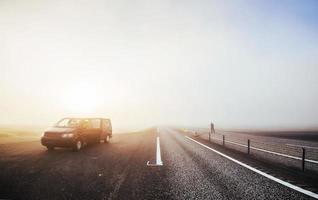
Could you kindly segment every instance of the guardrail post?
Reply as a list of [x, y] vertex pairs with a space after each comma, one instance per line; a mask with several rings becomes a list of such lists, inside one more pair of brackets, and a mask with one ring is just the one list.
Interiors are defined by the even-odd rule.
[[247, 152], [249, 156], [250, 153], [250, 140], [248, 138], [247, 143], [247, 149], [248, 147]]
[[302, 147], [302, 170], [304, 173], [305, 169], [305, 153], [306, 151], [304, 147]]
[[225, 136], [223, 134], [223, 147], [225, 144]]

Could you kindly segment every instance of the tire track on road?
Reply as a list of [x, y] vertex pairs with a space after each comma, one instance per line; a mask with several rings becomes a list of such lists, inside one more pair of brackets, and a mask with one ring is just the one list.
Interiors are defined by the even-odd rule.
[[131, 168], [131, 167], [130, 163], [134, 160], [137, 154], [135, 153], [138, 152], [142, 143], [143, 142], [139, 142], [138, 147], [132, 153], [130, 157], [127, 162], [125, 167], [120, 175], [118, 175], [118, 177], [114, 187], [114, 190], [108, 195], [110, 196], [103, 199], [107, 200], [117, 199], [120, 188], [128, 175]]

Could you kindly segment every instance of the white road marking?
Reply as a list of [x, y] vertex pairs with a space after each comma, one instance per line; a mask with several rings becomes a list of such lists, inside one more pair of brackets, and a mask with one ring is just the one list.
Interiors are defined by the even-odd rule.
[[160, 143], [159, 137], [157, 137], [157, 144], [156, 159], [156, 164], [159, 165], [163, 165], [161, 158]]
[[[251, 146], [250, 145], [250, 149], [252, 149], [263, 152], [272, 154], [285, 157], [298, 160], [302, 160], [302, 158], [300, 157], [293, 156], [281, 153], [271, 151], [255, 147]], [[236, 145], [244, 147], [247, 147], [247, 145], [242, 144], [234, 142], [229, 141], [225, 141], [225, 143], [235, 144]], [[305, 159], [306, 163], [307, 162], [318, 164], [318, 161], [309, 159]], [[214, 138], [214, 140], [224, 141], [222, 139]], [[292, 146], [291, 144], [290, 146]]]
[[246, 164], [239, 161], [231, 157], [216, 150], [195, 140], [187, 136], [184, 136], [188, 139], [210, 150], [232, 161], [252, 171], [261, 175], [278, 183], [297, 191], [314, 198], [318, 199], [318, 194], [312, 192], [299, 187], [277, 178], [273, 176], [263, 172]]
[[[161, 159], [160, 143], [160, 141], [159, 136], [157, 136], [156, 145], [156, 164], [150, 164], [149, 160], [147, 163], [147, 166], [162, 166], [163, 164], [162, 160]], [[157, 128], [157, 133], [159, 134], [159, 128]]]

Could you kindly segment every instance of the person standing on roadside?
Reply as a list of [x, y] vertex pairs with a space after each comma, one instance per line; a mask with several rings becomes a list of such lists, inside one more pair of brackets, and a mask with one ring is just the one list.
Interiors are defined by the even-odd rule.
[[215, 133], [214, 125], [211, 121], [211, 134], [214, 133]]

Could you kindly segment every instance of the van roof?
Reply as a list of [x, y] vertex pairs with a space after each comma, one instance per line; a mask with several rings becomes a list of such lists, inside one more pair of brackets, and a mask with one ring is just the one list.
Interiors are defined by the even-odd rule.
[[88, 119], [97, 119], [110, 120], [109, 118], [105, 118], [95, 117], [88, 118], [76, 117], [66, 117], [62, 119], [79, 119], [83, 120]]

